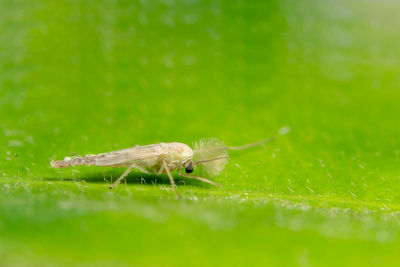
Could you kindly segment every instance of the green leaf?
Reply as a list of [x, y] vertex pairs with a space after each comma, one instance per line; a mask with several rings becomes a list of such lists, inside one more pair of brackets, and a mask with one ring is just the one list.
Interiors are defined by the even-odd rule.
[[[289, 265], [314, 266], [397, 265], [399, 248], [400, 173], [399, 68], [400, 50], [398, 45], [399, 5], [396, 1], [318, 0], [226, 1], [173, 0], [147, 1], [103, 0], [90, 1], [2, 0], [0, 8], [0, 266], [7, 266], [284, 266]], [[124, 183], [111, 191], [107, 187], [125, 170], [85, 166], [59, 170], [51, 168], [50, 161], [68, 156], [101, 153], [135, 146], [164, 142], [181, 142], [189, 145], [202, 138], [216, 137], [229, 146], [240, 146], [273, 136], [280, 132], [278, 138], [261, 146], [241, 151], [231, 151], [229, 162], [220, 175], [209, 178], [224, 187], [220, 188], [174, 175], [182, 199], [176, 199], [167, 177], [132, 172]]]

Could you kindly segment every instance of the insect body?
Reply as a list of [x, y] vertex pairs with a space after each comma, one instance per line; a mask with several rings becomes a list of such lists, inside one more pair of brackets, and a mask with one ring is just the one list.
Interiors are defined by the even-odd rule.
[[179, 165], [185, 163], [193, 158], [193, 150], [188, 146], [181, 143], [162, 143], [150, 145], [140, 146], [94, 155], [87, 155], [83, 157], [68, 158], [68, 157], [61, 161], [52, 161], [51, 164], [53, 167], [60, 168], [79, 165], [92, 165], [114, 167], [130, 167], [132, 164], [142, 168], [147, 168], [157, 173], [165, 161], [170, 170], [174, 170]]
[[[82, 165], [112, 167], [128, 167], [126, 171], [109, 187], [111, 189], [120, 183], [129, 173], [133, 168], [147, 174], [153, 173], [159, 175], [163, 173], [167, 173], [172, 187], [177, 195], [176, 186], [170, 171], [180, 169], [179, 175], [186, 178], [196, 179], [216, 186], [220, 185], [205, 178], [187, 174], [193, 172], [195, 166], [201, 164], [203, 168], [213, 168], [214, 175], [223, 170], [228, 158], [227, 153], [227, 149], [221, 142], [216, 139], [208, 139], [207, 141], [202, 140], [196, 145], [198, 150], [193, 151], [190, 147], [185, 144], [176, 142], [170, 143], [163, 143], [141, 146], [137, 146], [130, 148], [94, 155], [87, 155], [83, 157], [67, 157], [63, 160], [59, 161], [51, 161], [51, 166], [55, 168], [64, 168], [72, 166]], [[201, 159], [202, 154], [207, 153], [215, 157], [208, 159]], [[215, 166], [211, 161], [219, 161], [218, 170], [215, 170]], [[192, 161], [196, 155], [199, 161]], [[186, 174], [181, 171], [185, 169]]]
[[177, 169], [179, 170], [179, 175], [186, 178], [194, 179], [217, 186], [221, 186], [220, 185], [208, 179], [190, 174], [195, 170], [193, 169], [197, 166], [206, 174], [210, 176], [218, 175], [224, 168], [228, 161], [228, 150], [240, 150], [251, 147], [260, 145], [274, 139], [274, 137], [239, 147], [227, 147], [224, 143], [217, 139], [213, 138], [200, 140], [199, 142], [194, 144], [193, 149], [185, 144], [176, 142], [170, 143], [163, 143], [141, 146], [137, 146], [130, 148], [94, 155], [87, 155], [83, 157], [67, 157], [60, 161], [51, 161], [51, 166], [55, 168], [63, 168], [80, 165], [87, 165], [115, 167], [127, 167], [126, 171], [109, 187], [111, 189], [120, 183], [129, 173], [133, 169], [148, 174], [152, 173], [158, 175], [165, 173], [168, 175], [171, 185], [178, 197], [179, 197], [173, 177], [171, 172]]

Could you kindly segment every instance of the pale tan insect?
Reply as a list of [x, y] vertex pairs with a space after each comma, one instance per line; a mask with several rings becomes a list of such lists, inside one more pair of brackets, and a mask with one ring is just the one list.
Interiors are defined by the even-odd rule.
[[87, 155], [83, 157], [67, 157], [60, 161], [51, 161], [51, 166], [55, 168], [63, 168], [80, 165], [89, 165], [115, 167], [127, 167], [126, 171], [109, 187], [111, 189], [120, 183], [129, 173], [133, 169], [148, 174], [152, 173], [158, 175], [165, 173], [168, 175], [171, 185], [177, 196], [179, 197], [173, 177], [170, 172], [179, 169], [179, 175], [186, 178], [194, 179], [217, 186], [221, 185], [202, 177], [191, 175], [196, 165], [206, 174], [210, 176], [218, 175], [224, 168], [228, 161], [228, 150], [240, 150], [263, 144], [275, 138], [276, 136], [254, 143], [238, 147], [228, 147], [222, 142], [216, 138], [203, 139], [193, 145], [193, 149], [185, 144], [176, 142], [170, 143], [163, 143], [134, 147], [105, 153], [94, 155]]

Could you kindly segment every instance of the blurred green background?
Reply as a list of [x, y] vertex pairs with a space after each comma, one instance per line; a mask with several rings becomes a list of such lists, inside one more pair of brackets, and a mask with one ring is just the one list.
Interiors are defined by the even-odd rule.
[[[1, 0], [0, 5], [0, 266], [123, 266], [286, 265], [313, 266], [395, 265], [398, 261], [397, 252], [400, 248], [400, 211], [399, 70], [400, 49], [398, 39], [400, 3], [393, 1], [323, 0], [219, 1], [183, 0], [146, 1], [108, 0], [89, 1]], [[217, 137], [232, 146], [248, 143], [274, 135], [282, 126], [291, 126], [291, 133], [257, 149], [231, 153], [230, 163], [221, 175], [211, 179], [223, 185], [222, 189], [175, 177], [182, 200], [176, 199], [167, 178], [131, 172], [126, 183], [111, 192], [106, 186], [124, 170], [90, 167], [56, 170], [50, 168], [49, 161], [76, 154], [98, 153], [145, 144], [176, 141], [189, 144], [202, 137]]]

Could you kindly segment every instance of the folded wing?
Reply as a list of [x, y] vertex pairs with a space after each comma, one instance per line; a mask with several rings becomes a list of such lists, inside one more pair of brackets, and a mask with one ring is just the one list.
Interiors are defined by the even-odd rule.
[[159, 144], [153, 144], [155, 145], [140, 146], [104, 153], [96, 155], [95, 165], [101, 166], [124, 167], [130, 166], [133, 163], [140, 165], [142, 167], [151, 167], [158, 163], [157, 159], [160, 154], [161, 149]]

